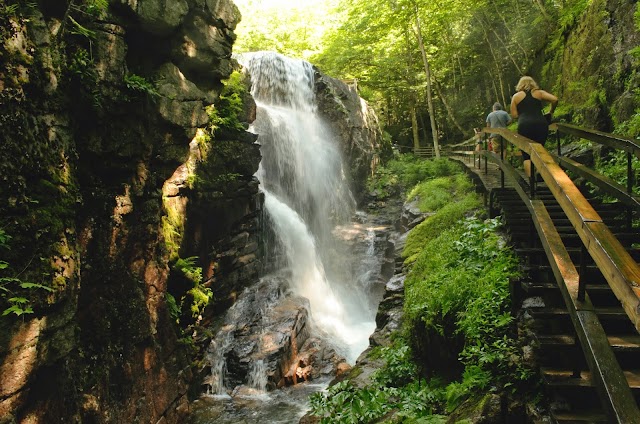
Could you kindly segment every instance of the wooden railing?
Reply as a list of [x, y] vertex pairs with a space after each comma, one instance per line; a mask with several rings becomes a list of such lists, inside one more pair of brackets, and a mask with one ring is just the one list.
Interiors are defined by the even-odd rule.
[[433, 146], [429, 146], [425, 147], [414, 148], [413, 152], [416, 156], [423, 157], [429, 157], [427, 158], [435, 157], [435, 148]]
[[[495, 162], [501, 170], [503, 185], [505, 177], [513, 181], [515, 188], [528, 207], [568, 309], [597, 388], [610, 419], [619, 423], [637, 422], [640, 412], [613, 352], [586, 291], [586, 280], [573, 263], [543, 203], [535, 198], [536, 182], [533, 176], [526, 182], [518, 171], [500, 156], [491, 152], [483, 151], [478, 153], [465, 151], [466, 156], [484, 158], [486, 168], [487, 161]], [[563, 210], [582, 241], [584, 251], [589, 253], [609, 284], [636, 329], [640, 331], [640, 267], [624, 248], [558, 163], [579, 171], [583, 176], [589, 173], [580, 166], [558, 155], [552, 155], [543, 146], [507, 129], [492, 128], [491, 133], [498, 133], [508, 142], [530, 155], [535, 172], [536, 168]], [[637, 155], [640, 149], [629, 140], [621, 141], [619, 137], [583, 129], [565, 124], [557, 124], [557, 129], [583, 137], [586, 133], [593, 134], [604, 144], [624, 149], [630, 154]], [[638, 204], [638, 198], [632, 195], [632, 186], [625, 190], [608, 180], [599, 185], [609, 194], [614, 194], [628, 205], [633, 206]], [[591, 171], [589, 179], [598, 180], [597, 176]], [[502, 152], [506, 151], [503, 145]]]

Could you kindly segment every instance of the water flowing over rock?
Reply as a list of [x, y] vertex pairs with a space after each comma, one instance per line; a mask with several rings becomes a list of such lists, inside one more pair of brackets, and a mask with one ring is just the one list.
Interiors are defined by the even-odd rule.
[[[246, 289], [216, 328], [216, 336], [209, 348], [210, 375], [205, 381], [208, 391], [217, 396], [229, 394], [236, 399], [304, 382], [330, 379], [348, 370], [369, 343], [369, 336], [374, 329], [377, 305], [384, 289], [382, 273], [390, 265], [384, 259], [389, 250], [388, 227], [371, 222], [365, 214], [356, 212], [343, 150], [343, 142], [318, 111], [316, 94], [318, 73], [309, 63], [265, 51], [244, 56], [239, 59], [249, 72], [257, 108], [256, 118], [249, 130], [258, 135], [262, 159], [257, 174], [264, 197], [264, 257], [266, 275], [257, 286]], [[268, 422], [278, 422], [275, 417], [262, 417]]]
[[257, 174], [265, 193], [265, 207], [275, 234], [276, 249], [271, 252], [276, 269], [290, 269], [292, 291], [310, 300], [311, 315], [319, 327], [338, 342], [342, 341], [345, 355], [352, 361], [365, 346], [375, 305], [367, 304], [367, 297], [349, 282], [354, 278], [350, 265], [355, 259], [344, 245], [335, 238], [332, 231], [336, 225], [348, 222], [354, 211], [355, 204], [345, 177], [345, 169], [337, 137], [318, 114], [314, 91], [315, 71], [309, 63], [291, 59], [272, 53], [256, 53], [245, 62], [253, 81], [252, 92], [258, 106], [258, 113], [252, 127], [259, 137], [263, 159]]

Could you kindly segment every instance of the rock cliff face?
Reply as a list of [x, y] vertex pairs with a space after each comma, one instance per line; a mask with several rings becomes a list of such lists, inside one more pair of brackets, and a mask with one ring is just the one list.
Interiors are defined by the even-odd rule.
[[558, 87], [557, 94], [561, 102], [577, 106], [572, 122], [581, 123], [605, 131], [611, 131], [614, 126], [631, 118], [640, 106], [634, 93], [640, 86], [640, 75], [638, 71], [637, 60], [631, 52], [640, 44], [640, 33], [636, 29], [634, 18], [637, 7], [636, 2], [621, 0], [595, 0], [588, 3], [580, 17], [576, 18], [575, 25], [564, 31], [564, 43], [549, 50], [555, 54], [544, 65], [542, 74], [548, 87]]
[[[243, 130], [255, 115], [255, 105], [246, 92], [248, 79], [240, 77], [235, 88], [242, 87], [243, 111], [226, 106], [224, 81], [235, 68], [230, 54], [239, 12], [230, 0], [87, 0], [83, 1], [51, 0], [36, 5], [16, 2], [0, 10], [0, 135], [0, 260], [0, 309], [14, 311], [0, 320], [0, 422], [180, 422], [188, 412], [189, 387], [199, 390], [194, 362], [199, 356], [192, 343], [194, 325], [205, 323], [228, 308], [242, 289], [256, 281], [261, 267], [258, 234], [262, 201], [254, 175], [261, 157], [253, 135]], [[339, 126], [358, 188], [369, 171], [377, 132], [373, 118], [351, 91], [323, 76], [318, 83], [327, 101], [322, 108], [327, 115], [347, 121]], [[230, 114], [235, 114], [236, 125], [221, 124]], [[203, 297], [215, 299], [203, 312]], [[32, 282], [38, 285], [20, 287], [20, 282]]]
[[316, 87], [320, 113], [324, 116], [340, 139], [342, 143], [344, 157], [348, 159], [348, 168], [351, 172], [350, 176], [354, 193], [360, 203], [365, 192], [365, 183], [368, 177], [374, 170], [379, 160], [378, 154], [382, 139], [382, 135], [376, 114], [358, 94], [356, 89], [341, 81], [318, 72], [316, 76]]
[[[33, 309], [33, 313], [3, 316], [0, 322], [0, 422], [179, 422], [186, 411], [192, 352], [183, 342], [168, 293], [179, 301], [191, 287], [169, 266], [179, 258], [195, 256], [207, 279], [202, 290], [211, 289], [222, 304], [235, 290], [256, 280], [259, 263], [256, 255], [258, 218], [261, 202], [253, 175], [261, 158], [253, 136], [240, 130], [216, 131], [214, 138], [190, 142], [198, 129], [210, 123], [210, 105], [218, 100], [224, 79], [232, 72], [231, 48], [239, 12], [229, 0], [140, 0], [82, 1], [50, 0], [36, 6], [13, 2], [1, 10], [0, 123], [0, 227], [6, 249], [2, 250], [1, 310], [14, 306], [18, 313]], [[13, 277], [50, 288], [20, 288]], [[250, 107], [239, 120], [251, 121]], [[24, 298], [27, 303], [17, 303], [9, 298]]]

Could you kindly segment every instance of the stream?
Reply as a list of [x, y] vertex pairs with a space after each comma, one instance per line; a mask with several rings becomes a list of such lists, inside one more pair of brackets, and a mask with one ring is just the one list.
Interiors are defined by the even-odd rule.
[[255, 423], [296, 423], [308, 409], [308, 395], [324, 389], [335, 375], [348, 370], [369, 344], [369, 337], [376, 327], [375, 317], [384, 286], [383, 266], [388, 248], [389, 228], [355, 209], [355, 202], [348, 186], [339, 142], [317, 112], [314, 88], [314, 70], [311, 64], [269, 52], [245, 54], [239, 61], [251, 72], [252, 93], [257, 105], [257, 117], [249, 130], [258, 135], [262, 159], [257, 175], [264, 198], [264, 250], [265, 273], [256, 286], [245, 290], [217, 325], [208, 353], [211, 375], [206, 381], [207, 390], [195, 404], [192, 424]]

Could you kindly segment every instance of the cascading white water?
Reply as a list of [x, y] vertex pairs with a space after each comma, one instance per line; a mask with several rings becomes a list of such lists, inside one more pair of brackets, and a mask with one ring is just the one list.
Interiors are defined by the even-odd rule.
[[314, 69], [308, 62], [291, 59], [272, 52], [259, 52], [239, 58], [252, 77], [252, 93], [257, 105], [257, 117], [250, 130], [259, 135], [258, 141], [261, 145], [262, 160], [257, 175], [265, 195], [265, 207], [277, 238], [282, 255], [271, 255], [280, 259], [274, 268], [289, 270], [291, 277], [290, 286], [295, 293], [309, 299], [311, 316], [320, 329], [327, 333], [352, 364], [368, 343], [368, 337], [375, 328], [375, 310], [367, 302], [368, 297], [360, 285], [353, 282], [353, 270], [356, 259], [345, 245], [340, 243], [332, 233], [337, 225], [346, 223], [352, 216], [355, 205], [346, 181], [340, 149], [329, 128], [318, 115], [314, 91]]
[[249, 371], [248, 378], [248, 386], [261, 392], [265, 391], [267, 386], [267, 382], [266, 368], [263, 360], [258, 360], [253, 362]]

